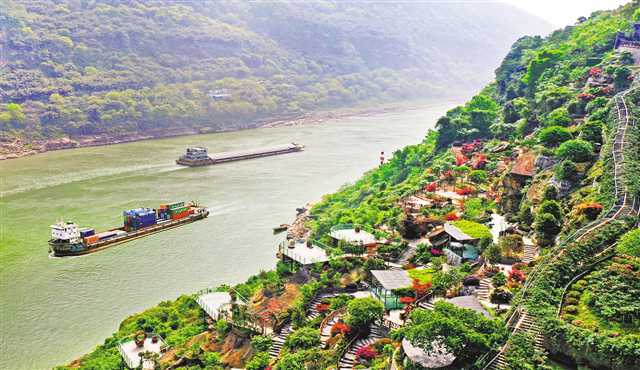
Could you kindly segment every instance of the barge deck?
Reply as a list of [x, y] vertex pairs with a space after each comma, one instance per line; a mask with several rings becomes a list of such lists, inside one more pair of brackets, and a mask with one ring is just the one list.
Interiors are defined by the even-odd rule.
[[[289, 144], [280, 146], [241, 151], [228, 152], [208, 154], [206, 148], [191, 148], [187, 150], [187, 154], [176, 160], [176, 164], [193, 167], [212, 165], [235, 161], [245, 160], [263, 157], [279, 155], [302, 151], [305, 145], [294, 143]], [[191, 154], [195, 150], [199, 151], [198, 155]]]

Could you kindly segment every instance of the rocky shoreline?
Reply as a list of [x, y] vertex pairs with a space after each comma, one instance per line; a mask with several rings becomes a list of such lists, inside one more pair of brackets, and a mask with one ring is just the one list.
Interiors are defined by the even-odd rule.
[[109, 145], [146, 140], [183, 136], [217, 133], [259, 128], [271, 128], [317, 124], [332, 120], [350, 117], [363, 117], [380, 114], [415, 109], [425, 105], [417, 103], [409, 104], [403, 103], [396, 103], [371, 107], [347, 108], [339, 110], [313, 112], [291, 117], [280, 117], [269, 120], [255, 121], [245, 126], [231, 129], [217, 129], [206, 127], [193, 128], [189, 127], [170, 129], [162, 129], [126, 134], [101, 134], [82, 136], [69, 136], [58, 138], [28, 140], [19, 138], [0, 139], [0, 160], [15, 159], [50, 151], [85, 147]]

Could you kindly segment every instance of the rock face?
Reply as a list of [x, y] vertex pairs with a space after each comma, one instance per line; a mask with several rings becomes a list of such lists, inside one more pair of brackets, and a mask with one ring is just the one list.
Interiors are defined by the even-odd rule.
[[555, 165], [558, 161], [554, 158], [548, 156], [540, 155], [536, 158], [535, 162], [535, 166], [538, 171], [546, 170], [546, 169], [550, 168]]
[[573, 184], [572, 182], [565, 180], [558, 180], [555, 176], [549, 181], [549, 185], [555, 186], [557, 190], [558, 194], [558, 198], [562, 198], [570, 194]]

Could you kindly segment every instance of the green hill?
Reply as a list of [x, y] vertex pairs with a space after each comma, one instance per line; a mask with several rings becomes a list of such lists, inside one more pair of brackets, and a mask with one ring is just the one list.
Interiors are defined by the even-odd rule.
[[547, 24], [514, 8], [499, 4], [402, 4], [328, 1], [307, 3], [287, 2], [126, 1], [59, 1], [47, 0], [32, 2], [1, 0], [0, 6], [0, 138], [6, 143], [17, 137], [27, 143], [41, 139], [70, 137], [76, 139], [153, 136], [245, 128], [266, 120], [292, 116], [315, 110], [419, 98], [450, 96], [485, 83], [491, 67], [519, 34], [545, 33], [550, 29]]

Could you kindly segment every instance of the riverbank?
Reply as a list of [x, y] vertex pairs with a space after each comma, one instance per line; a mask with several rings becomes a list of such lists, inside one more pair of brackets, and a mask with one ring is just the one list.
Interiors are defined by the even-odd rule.
[[306, 113], [294, 116], [284, 117], [277, 117], [270, 119], [254, 121], [240, 127], [215, 129], [210, 127], [183, 127], [171, 129], [166, 128], [132, 133], [121, 134], [109, 133], [81, 136], [68, 136], [56, 138], [27, 140], [19, 138], [0, 140], [0, 160], [15, 159], [52, 151], [77, 148], [101, 146], [165, 138], [238, 131], [259, 128], [270, 128], [320, 124], [330, 120], [342, 119], [354, 117], [368, 117], [373, 115], [418, 109], [428, 103], [422, 99], [417, 101], [399, 102], [376, 105], [367, 105]]

